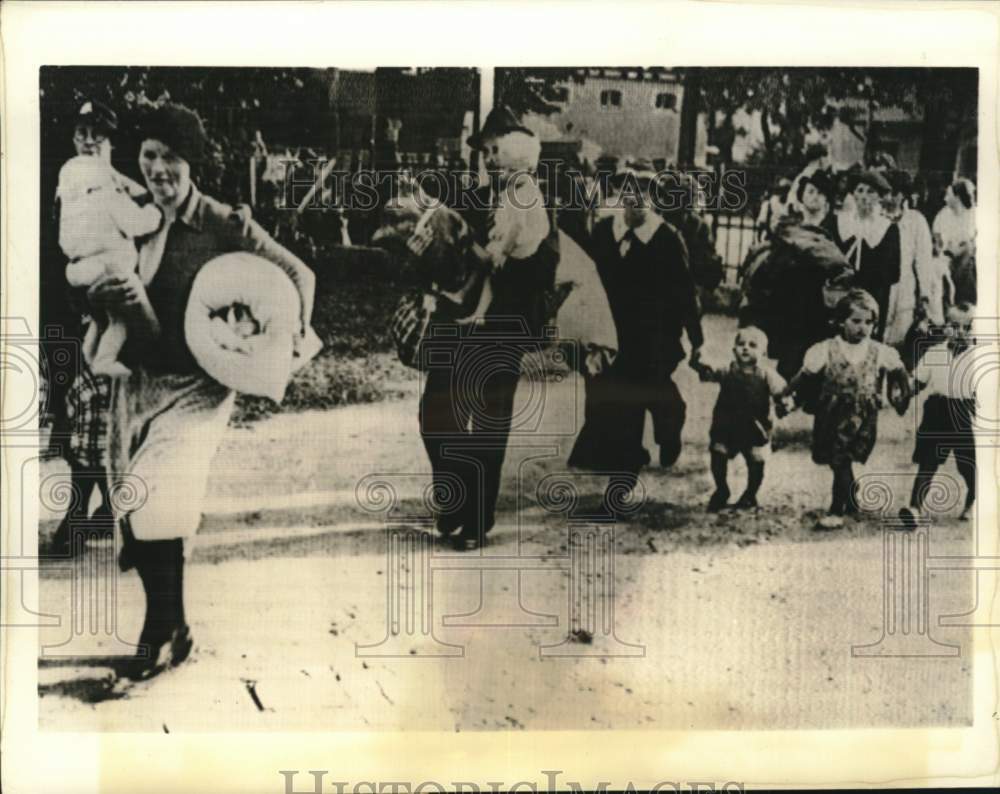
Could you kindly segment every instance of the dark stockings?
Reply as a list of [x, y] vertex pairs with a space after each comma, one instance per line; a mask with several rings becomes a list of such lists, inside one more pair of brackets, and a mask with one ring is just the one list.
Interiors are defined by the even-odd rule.
[[[710, 467], [716, 489], [710, 500], [709, 510], [718, 510], [725, 506], [730, 494], [730, 490], [727, 482], [728, 456], [722, 452], [711, 451]], [[746, 489], [737, 503], [737, 507], [755, 507], [757, 503], [756, 499], [764, 477], [764, 463], [753, 459], [747, 454], [743, 455], [747, 466], [748, 476]]]
[[[932, 458], [921, 461], [912, 489], [910, 506], [920, 511], [923, 506], [923, 501], [938, 468], [938, 462]], [[973, 449], [965, 453], [955, 453], [956, 466], [967, 487], [967, 491], [964, 506], [966, 512], [974, 504], [976, 495], [976, 464]]]
[[169, 639], [173, 630], [185, 624], [183, 597], [183, 541], [178, 539], [159, 541], [135, 541], [134, 557], [136, 568], [142, 582], [146, 598], [146, 617], [139, 643], [147, 642], [157, 646]]
[[[106, 476], [103, 470], [88, 468], [71, 463], [71, 488], [73, 492], [73, 503], [63, 518], [52, 540], [53, 546], [75, 554], [81, 546], [76, 545], [83, 542], [81, 536], [93, 533], [110, 534], [113, 518], [111, 511]], [[89, 505], [95, 487], [100, 491], [102, 502], [92, 516], [89, 513]]]
[[857, 507], [853, 504], [854, 478], [852, 464], [848, 462], [840, 464], [831, 465], [833, 473], [832, 501], [829, 513], [835, 515], [842, 516], [852, 511]]
[[720, 452], [711, 451], [710, 467], [716, 489], [710, 500], [709, 510], [718, 510], [725, 506], [730, 493], [727, 481], [728, 455]]
[[757, 495], [762, 483], [764, 475], [764, 463], [759, 461], [755, 461], [745, 456], [748, 472], [747, 486], [741, 501], [747, 500], [755, 503]]

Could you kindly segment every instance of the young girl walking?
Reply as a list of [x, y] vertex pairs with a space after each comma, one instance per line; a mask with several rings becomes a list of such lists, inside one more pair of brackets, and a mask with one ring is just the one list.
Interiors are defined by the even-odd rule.
[[816, 394], [812, 450], [813, 462], [830, 467], [833, 475], [832, 499], [828, 514], [819, 521], [819, 528], [829, 529], [843, 526], [843, 515], [856, 512], [858, 505], [853, 465], [866, 462], [876, 442], [878, 413], [882, 403], [882, 386], [888, 377], [889, 400], [901, 415], [905, 411], [910, 395], [905, 368], [896, 350], [871, 338], [879, 320], [879, 305], [873, 296], [864, 290], [852, 289], [837, 303], [834, 319], [838, 335], [813, 345], [806, 353], [801, 371], [790, 382], [787, 392], [801, 401], [801, 394]]

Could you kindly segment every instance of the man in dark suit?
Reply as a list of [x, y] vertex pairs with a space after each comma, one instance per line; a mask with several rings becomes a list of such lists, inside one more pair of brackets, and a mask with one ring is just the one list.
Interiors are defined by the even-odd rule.
[[606, 290], [618, 332], [619, 352], [610, 371], [589, 383], [587, 419], [570, 459], [570, 464], [616, 472], [612, 485], [618, 482], [628, 488], [634, 487], [639, 470], [650, 460], [642, 442], [647, 411], [653, 415], [661, 465], [670, 467], [680, 455], [686, 405], [671, 376], [685, 355], [681, 337], [687, 332], [693, 361], [697, 359], [703, 341], [696, 290], [688, 264], [688, 255], [682, 236], [653, 210], [649, 194], [655, 175], [650, 171], [628, 170], [611, 179], [610, 201], [614, 212], [596, 224], [590, 248]]

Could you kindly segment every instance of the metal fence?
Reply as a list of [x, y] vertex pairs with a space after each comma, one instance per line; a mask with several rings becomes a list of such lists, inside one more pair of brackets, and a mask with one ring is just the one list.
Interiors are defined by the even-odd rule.
[[750, 250], [758, 242], [754, 218], [746, 214], [735, 214], [718, 211], [709, 211], [705, 214], [714, 232], [716, 250], [725, 265], [725, 283], [736, 284], [738, 270]]

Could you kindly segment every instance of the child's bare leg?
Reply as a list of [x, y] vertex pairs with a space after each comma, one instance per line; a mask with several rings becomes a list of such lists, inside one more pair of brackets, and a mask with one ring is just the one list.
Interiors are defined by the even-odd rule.
[[708, 508], [709, 512], [716, 512], [726, 507], [730, 494], [727, 479], [728, 457], [726, 453], [713, 449], [711, 453], [711, 460], [710, 465], [713, 478], [716, 488], [709, 501]]
[[112, 316], [106, 329], [101, 333], [94, 359], [91, 366], [94, 373], [113, 376], [130, 375], [130, 370], [118, 361], [118, 357], [125, 343], [127, 336], [127, 325], [120, 319]]

